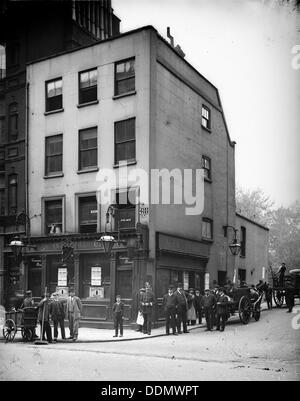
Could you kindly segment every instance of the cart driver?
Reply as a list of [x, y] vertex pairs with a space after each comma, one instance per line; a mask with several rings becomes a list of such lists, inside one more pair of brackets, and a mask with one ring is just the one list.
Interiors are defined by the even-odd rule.
[[23, 308], [29, 307], [33, 307], [34, 305], [34, 301], [32, 297], [32, 292], [33, 291], [29, 290], [25, 292], [25, 297], [21, 306], [21, 310]]

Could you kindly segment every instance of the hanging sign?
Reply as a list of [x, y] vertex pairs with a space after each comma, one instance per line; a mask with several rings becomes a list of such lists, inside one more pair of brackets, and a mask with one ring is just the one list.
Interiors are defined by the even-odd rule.
[[102, 268], [98, 266], [93, 266], [95, 267], [91, 267], [91, 286], [101, 286], [102, 279], [101, 276], [102, 272]]
[[66, 287], [67, 285], [67, 268], [58, 268], [58, 287]]

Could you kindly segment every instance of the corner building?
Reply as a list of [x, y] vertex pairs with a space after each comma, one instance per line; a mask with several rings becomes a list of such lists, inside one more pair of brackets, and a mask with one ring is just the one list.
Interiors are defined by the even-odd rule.
[[[106, 327], [112, 324], [112, 306], [116, 293], [120, 294], [125, 303], [125, 319], [128, 324], [136, 322], [138, 291], [147, 280], [151, 283], [157, 299], [155, 321], [163, 320], [161, 300], [170, 283], [183, 282], [186, 289], [190, 287], [204, 289], [205, 281], [211, 283], [227, 277], [232, 280], [237, 262], [227, 247], [232, 240], [230, 235], [224, 236], [223, 226], [236, 224], [235, 197], [234, 143], [230, 139], [217, 88], [192, 67], [183, 57], [149, 25], [94, 44], [39, 60], [28, 65], [27, 74], [29, 107], [28, 112], [28, 201], [31, 220], [31, 242], [38, 247], [29, 253], [25, 278], [26, 286], [38, 297], [46, 286], [51, 291], [59, 290], [64, 295], [73, 287], [83, 301], [83, 324], [93, 327]], [[124, 176], [125, 164], [129, 173], [135, 169], [143, 169], [150, 175], [151, 169], [204, 169], [204, 209], [201, 215], [185, 215], [186, 204], [152, 205], [150, 199], [153, 188], [149, 186], [149, 201], [133, 206], [127, 200], [129, 196], [138, 198], [140, 189], [138, 184], [129, 193], [127, 185], [116, 186], [112, 191], [113, 203], [118, 206], [117, 213], [109, 219], [116, 237], [119, 230], [122, 242], [115, 245], [111, 255], [107, 257], [97, 241], [105, 231], [107, 206], [97, 202], [98, 186], [97, 175], [107, 168]], [[71, 246], [73, 253], [66, 263], [62, 263], [62, 251], [64, 243]]]

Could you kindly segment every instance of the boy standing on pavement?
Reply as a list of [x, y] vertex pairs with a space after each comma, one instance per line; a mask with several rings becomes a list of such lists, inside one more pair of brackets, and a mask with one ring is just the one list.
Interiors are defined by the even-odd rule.
[[114, 319], [115, 335], [112, 337], [118, 337], [118, 330], [120, 327], [120, 337], [123, 337], [123, 320], [124, 308], [124, 304], [122, 301], [121, 303], [121, 299], [120, 295], [117, 295], [116, 297], [116, 301], [113, 306], [113, 315]]

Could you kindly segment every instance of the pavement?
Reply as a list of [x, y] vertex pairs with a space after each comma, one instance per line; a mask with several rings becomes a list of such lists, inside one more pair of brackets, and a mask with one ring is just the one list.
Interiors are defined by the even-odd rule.
[[[92, 343], [115, 342], [120, 342], [140, 340], [145, 340], [157, 337], [166, 336], [165, 325], [156, 328], [152, 328], [150, 335], [142, 333], [130, 328], [124, 328], [123, 337], [113, 337], [115, 333], [113, 329], [103, 329], [93, 328], [79, 327], [79, 336], [75, 343]], [[205, 318], [202, 319], [202, 324], [188, 325], [188, 331], [192, 331], [201, 328], [206, 329]], [[60, 328], [59, 333], [58, 343], [74, 343], [71, 339], [62, 340], [60, 337]], [[14, 341], [22, 341], [21, 332], [17, 331]], [[262, 302], [261, 307], [261, 312], [267, 310], [267, 304]], [[40, 334], [40, 329], [39, 324], [35, 333], [39, 336]], [[66, 328], [66, 337], [69, 333], [69, 328]], [[3, 341], [2, 331], [1, 329], [0, 339]], [[229, 321], [238, 317], [234, 316], [229, 319]], [[186, 334], [184, 333], [176, 336], [186, 336]], [[171, 333], [169, 337], [175, 337]]]

